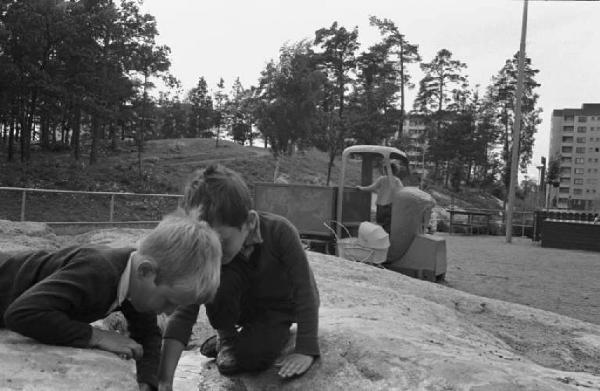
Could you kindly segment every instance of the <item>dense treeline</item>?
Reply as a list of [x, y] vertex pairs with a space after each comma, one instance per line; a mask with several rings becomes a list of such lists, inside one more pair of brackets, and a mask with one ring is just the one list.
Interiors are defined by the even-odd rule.
[[[180, 82], [170, 74], [169, 48], [156, 44], [157, 28], [154, 17], [140, 12], [141, 0], [84, 0], [80, 1], [34, 0], [22, 1], [2, 0], [0, 11], [0, 132], [8, 160], [29, 161], [32, 144], [47, 150], [70, 150], [74, 159], [81, 159], [83, 149], [89, 154], [89, 163], [96, 163], [100, 148], [117, 149], [120, 140], [133, 139], [142, 153], [144, 140], [152, 138], [215, 137], [215, 148], [225, 133], [240, 143], [252, 143], [259, 136], [276, 158], [299, 149], [315, 147], [329, 154], [329, 173], [334, 160], [349, 143], [390, 144], [423, 155], [430, 178], [457, 189], [464, 183], [482, 185], [507, 184], [515, 101], [517, 55], [507, 60], [486, 88], [468, 85], [467, 64], [453, 57], [451, 50], [441, 48], [432, 59], [421, 59], [418, 45], [408, 41], [391, 20], [370, 17], [370, 25], [379, 31], [380, 39], [368, 48], [361, 49], [358, 28], [347, 29], [336, 22], [315, 32], [313, 37], [304, 41], [282, 45], [279, 57], [268, 62], [260, 75], [258, 85], [245, 88], [237, 78], [228, 91], [224, 79], [210, 87], [202, 76], [194, 88], [183, 92]], [[534, 135], [540, 122], [535, 77], [537, 71], [527, 59], [521, 143], [521, 168], [530, 163]], [[409, 137], [404, 126], [408, 117], [424, 122], [425, 128], [418, 139]], [[418, 85], [418, 92], [411, 111], [407, 106], [406, 91]], [[156, 96], [150, 93], [158, 79], [166, 87]], [[424, 77], [417, 82], [413, 73], [419, 65]]]

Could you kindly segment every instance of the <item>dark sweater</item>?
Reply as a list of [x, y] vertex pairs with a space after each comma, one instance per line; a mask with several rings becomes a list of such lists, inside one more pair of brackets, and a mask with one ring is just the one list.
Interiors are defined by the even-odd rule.
[[[318, 334], [318, 319], [319, 297], [313, 274], [308, 262], [297, 231], [293, 225], [283, 217], [267, 213], [259, 213], [260, 229], [263, 242], [257, 246], [251, 260], [255, 264], [250, 275], [250, 292], [245, 300], [263, 308], [277, 312], [292, 309], [292, 321], [298, 324], [295, 352], [314, 356], [319, 355]], [[199, 305], [193, 305], [176, 310], [170, 319], [164, 337], [178, 340], [186, 346], [199, 311]]]
[[[100, 247], [70, 247], [54, 252], [37, 252], [20, 254], [0, 260], [0, 327], [7, 328], [44, 343], [84, 348], [89, 346], [92, 330], [89, 323], [104, 318], [117, 297], [117, 290], [121, 276], [127, 264], [132, 248], [115, 249]], [[144, 354], [143, 358], [137, 362], [137, 375], [138, 381], [156, 386], [161, 337], [155, 314], [138, 313], [126, 299], [117, 310], [121, 310], [128, 322], [131, 337], [143, 346]]]

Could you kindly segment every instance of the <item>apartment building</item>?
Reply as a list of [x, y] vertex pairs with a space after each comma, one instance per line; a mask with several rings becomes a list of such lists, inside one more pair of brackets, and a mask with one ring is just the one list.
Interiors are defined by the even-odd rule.
[[411, 115], [404, 120], [403, 129], [403, 136], [396, 134], [396, 138], [403, 140], [405, 145], [401, 145], [400, 148], [406, 153], [409, 160], [410, 171], [419, 175], [423, 172], [423, 149], [427, 147], [427, 142], [424, 136], [426, 128], [425, 122], [423, 118], [415, 115]]
[[600, 103], [583, 104], [580, 109], [558, 109], [553, 111], [551, 121], [551, 129], [549, 155], [549, 160], [558, 160], [560, 164], [558, 193], [551, 196], [553, 205], [560, 208], [591, 210], [600, 208]]

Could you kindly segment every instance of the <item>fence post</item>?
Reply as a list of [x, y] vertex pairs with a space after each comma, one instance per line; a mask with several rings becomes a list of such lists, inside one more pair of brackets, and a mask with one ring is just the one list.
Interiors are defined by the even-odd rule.
[[109, 222], [113, 222], [114, 208], [115, 194], [111, 194], [110, 205], [110, 211], [109, 218]]
[[26, 199], [26, 192], [24, 189], [22, 193], [21, 206], [21, 212], [20, 221], [25, 221], [25, 217]]

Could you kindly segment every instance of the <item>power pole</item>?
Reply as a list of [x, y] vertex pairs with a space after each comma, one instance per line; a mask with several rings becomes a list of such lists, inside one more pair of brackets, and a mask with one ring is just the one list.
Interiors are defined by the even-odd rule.
[[522, 115], [521, 111], [524, 79], [524, 68], [526, 41], [527, 21], [528, 0], [524, 0], [520, 48], [518, 63], [518, 76], [516, 98], [515, 119], [512, 140], [512, 150], [511, 171], [507, 208], [505, 212], [507, 217], [506, 224], [506, 242], [511, 244], [512, 238], [513, 214], [515, 196], [515, 192], [518, 180], [518, 165], [520, 154], [520, 145], [521, 119]]

